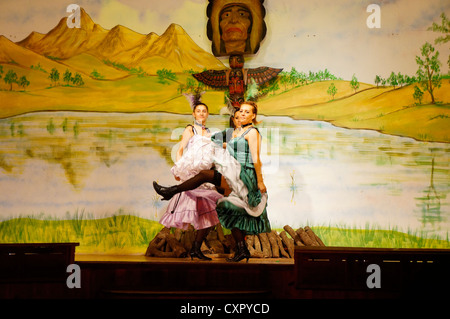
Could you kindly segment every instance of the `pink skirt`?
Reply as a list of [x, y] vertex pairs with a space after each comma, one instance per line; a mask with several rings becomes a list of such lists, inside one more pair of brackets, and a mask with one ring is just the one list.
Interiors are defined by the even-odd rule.
[[217, 225], [219, 221], [216, 211], [216, 204], [217, 200], [224, 197], [215, 190], [197, 188], [197, 189], [188, 191], [177, 194], [171, 199], [165, 213], [161, 218], [160, 223], [168, 228], [173, 227], [185, 230], [191, 225], [196, 229], [202, 229]]

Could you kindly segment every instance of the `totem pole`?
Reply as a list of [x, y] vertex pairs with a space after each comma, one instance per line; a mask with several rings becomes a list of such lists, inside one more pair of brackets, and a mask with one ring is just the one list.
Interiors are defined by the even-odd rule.
[[208, 38], [212, 41], [212, 52], [217, 57], [229, 56], [229, 64], [230, 68], [225, 70], [209, 70], [199, 73], [193, 75], [197, 80], [211, 87], [218, 88], [229, 88], [231, 104], [237, 109], [244, 100], [244, 96], [248, 83], [252, 79], [259, 85], [264, 83], [277, 76], [283, 70], [266, 67], [262, 67], [247, 69], [244, 68], [244, 55], [255, 54], [259, 49], [260, 43], [264, 38], [266, 34], [266, 25], [264, 21], [265, 13], [265, 9], [263, 5], [264, 0], [209, 0], [207, 11], [208, 20], [207, 29]]

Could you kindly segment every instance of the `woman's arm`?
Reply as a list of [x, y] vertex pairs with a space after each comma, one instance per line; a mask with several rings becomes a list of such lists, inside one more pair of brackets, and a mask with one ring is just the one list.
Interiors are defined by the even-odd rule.
[[262, 193], [266, 193], [267, 189], [263, 181], [262, 172], [262, 164], [260, 158], [261, 140], [259, 132], [255, 129], [250, 130], [245, 136], [248, 142], [256, 174], [258, 186], [258, 188]]
[[193, 136], [192, 127], [193, 126], [187, 126], [184, 131], [182, 135], [182, 137], [179, 148], [176, 154], [176, 161], [179, 161], [181, 158], [188, 142], [191, 137]]

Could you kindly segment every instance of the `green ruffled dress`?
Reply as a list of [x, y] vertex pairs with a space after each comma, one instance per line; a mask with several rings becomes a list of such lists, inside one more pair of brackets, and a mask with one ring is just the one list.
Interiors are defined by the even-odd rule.
[[[246, 232], [246, 234], [257, 234], [271, 231], [270, 223], [267, 214], [267, 203], [263, 211], [257, 218], [249, 214], [244, 208], [236, 206], [224, 198], [217, 204], [216, 209], [219, 219], [223, 227], [228, 229], [237, 228]], [[261, 201], [262, 195], [257, 185], [257, 178], [250, 151], [249, 145], [244, 136], [255, 127], [251, 127], [240, 136], [228, 141], [227, 146], [228, 152], [241, 164], [241, 170], [239, 176], [242, 181], [248, 190], [247, 200], [250, 207], [256, 207]]]

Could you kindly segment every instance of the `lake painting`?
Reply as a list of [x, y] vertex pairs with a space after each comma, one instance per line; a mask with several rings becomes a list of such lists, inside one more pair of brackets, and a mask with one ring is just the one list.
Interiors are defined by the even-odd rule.
[[[339, 128], [322, 121], [300, 121], [285, 117], [261, 117], [259, 127], [263, 137], [262, 157], [265, 178], [269, 196], [268, 213], [273, 228], [281, 229], [287, 224], [297, 228], [305, 225], [347, 228], [392, 229], [447, 240], [450, 212], [449, 145], [444, 143], [427, 143], [366, 130], [355, 130]], [[192, 122], [192, 116], [158, 113], [123, 114], [119, 113], [46, 112], [9, 118], [0, 121], [0, 179], [2, 220], [26, 217], [61, 220], [70, 219], [82, 214], [84, 219], [98, 219], [110, 217], [116, 214], [129, 214], [158, 222], [167, 205], [153, 190], [152, 181], [156, 180], [164, 185], [176, 183], [170, 172], [176, 148], [185, 125]], [[208, 124], [212, 131], [226, 128], [229, 116], [209, 115]]]

